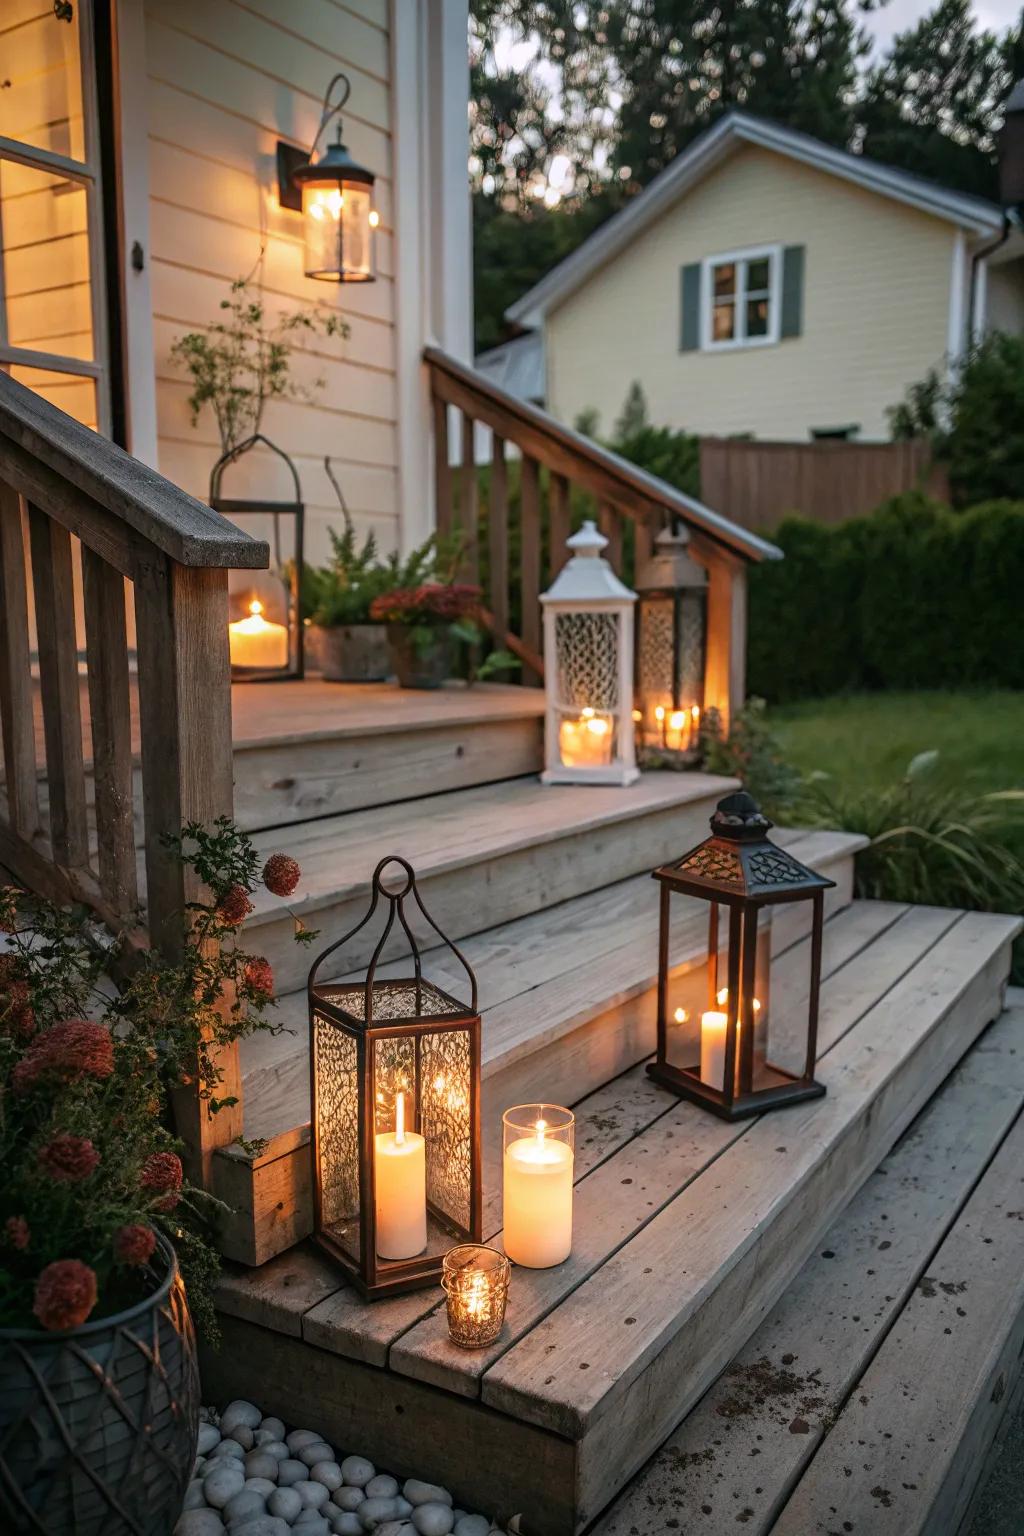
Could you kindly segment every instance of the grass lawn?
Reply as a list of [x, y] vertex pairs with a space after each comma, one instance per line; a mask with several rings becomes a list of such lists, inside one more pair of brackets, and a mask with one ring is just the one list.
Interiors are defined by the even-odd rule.
[[1024, 787], [1024, 692], [920, 692], [841, 696], [774, 707], [768, 711], [768, 724], [778, 739], [786, 759], [805, 772], [821, 770], [849, 787], [889, 787], [901, 777], [916, 753], [935, 748], [940, 754], [935, 773], [945, 784], [956, 785], [972, 793]]

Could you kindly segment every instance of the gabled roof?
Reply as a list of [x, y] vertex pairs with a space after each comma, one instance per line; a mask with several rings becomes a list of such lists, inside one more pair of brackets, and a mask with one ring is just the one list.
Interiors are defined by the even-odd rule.
[[667, 211], [680, 197], [746, 143], [768, 149], [951, 223], [976, 236], [996, 235], [1002, 227], [1002, 209], [986, 199], [950, 190], [924, 178], [836, 148], [803, 133], [737, 110], [728, 114], [681, 153], [638, 195], [506, 311], [507, 320], [524, 327], [538, 327], [544, 316]]

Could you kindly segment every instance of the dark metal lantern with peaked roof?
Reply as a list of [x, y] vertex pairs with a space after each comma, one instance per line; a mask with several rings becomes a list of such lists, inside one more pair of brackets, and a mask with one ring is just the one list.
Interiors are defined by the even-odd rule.
[[[475, 976], [469, 964], [430, 917], [417, 890], [414, 870], [403, 858], [384, 858], [373, 873], [371, 901], [359, 924], [318, 956], [309, 974], [312, 1159], [316, 1243], [339, 1264], [366, 1298], [375, 1298], [438, 1283], [444, 1254], [455, 1243], [480, 1241], [482, 1221], [480, 1134], [480, 1023]], [[347, 948], [370, 923], [380, 906], [387, 912], [365, 969], [336, 981], [320, 982], [317, 974], [328, 957]], [[424, 977], [422, 955], [409, 918], [441, 942], [446, 970], [464, 972], [468, 1001]], [[407, 959], [391, 959], [391, 941], [404, 936]]]
[[[712, 836], [676, 861], [653, 871], [661, 886], [659, 934], [657, 1056], [647, 1069], [657, 1081], [729, 1120], [822, 1095], [826, 1089], [814, 1079], [819, 1001], [824, 892], [835, 883], [809, 869], [768, 837], [772, 824], [749, 794], [740, 790], [721, 799], [711, 820]], [[697, 963], [684, 957], [692, 945], [686, 911], [672, 901], [678, 895], [708, 902], [707, 950]]]

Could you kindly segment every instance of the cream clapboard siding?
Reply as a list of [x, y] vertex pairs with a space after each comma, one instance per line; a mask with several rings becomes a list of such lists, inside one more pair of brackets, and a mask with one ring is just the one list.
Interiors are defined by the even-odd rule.
[[[316, 306], [339, 309], [351, 328], [348, 339], [315, 337], [295, 358], [292, 376], [312, 392], [309, 400], [272, 402], [262, 429], [296, 459], [307, 507], [307, 558], [319, 561], [328, 550], [327, 527], [342, 524], [339, 506], [322, 467], [328, 453], [360, 528], [373, 528], [387, 551], [398, 541], [395, 327], [392, 202], [390, 54], [386, 0], [146, 0], [151, 270], [160, 470], [192, 493], [206, 498], [209, 470], [220, 449], [212, 414], [205, 411], [193, 430], [187, 405], [188, 385], [169, 355], [174, 338], [215, 321], [231, 280], [260, 267], [269, 312]], [[343, 68], [351, 78], [352, 95], [344, 116], [345, 138], [353, 156], [376, 172], [378, 282], [338, 287], [303, 277], [301, 217], [277, 204], [276, 145], [280, 138], [308, 146], [316, 129], [324, 90], [333, 73]], [[268, 458], [255, 456], [223, 487], [226, 495], [284, 495], [288, 482]]]
[[[632, 379], [642, 382], [653, 421], [706, 434], [753, 433], [763, 438], [806, 439], [810, 428], [859, 424], [863, 439], [888, 437], [885, 408], [900, 399], [906, 386], [942, 360], [946, 350], [955, 231], [950, 225], [760, 148], [746, 147], [700, 183], [657, 223], [548, 316], [545, 329], [549, 408], [567, 422], [587, 408], [597, 408], [600, 431], [610, 431]], [[717, 353], [680, 352], [681, 267], [717, 253], [775, 243], [806, 246], [803, 335], [774, 345]]]

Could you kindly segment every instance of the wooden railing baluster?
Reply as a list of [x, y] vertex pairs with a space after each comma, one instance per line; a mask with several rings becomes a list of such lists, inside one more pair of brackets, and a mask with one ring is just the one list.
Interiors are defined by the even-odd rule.
[[534, 652], [541, 652], [541, 626], [539, 598], [541, 575], [541, 534], [539, 468], [536, 460], [524, 455], [521, 465], [520, 498], [520, 521], [521, 625], [523, 642]]
[[435, 395], [432, 400], [434, 440], [434, 458], [436, 513], [436, 526], [438, 534], [446, 537], [452, 530], [454, 513], [448, 425], [448, 404]]
[[134, 827], [130, 692], [124, 577], [93, 550], [83, 546], [82, 561], [98, 868], [101, 891], [114, 912], [127, 920], [138, 904]]
[[89, 864], [88, 834], [81, 722], [81, 700], [75, 627], [75, 604], [71, 540], [68, 530], [29, 503], [29, 525], [49, 803], [50, 840], [55, 862], [69, 869], [85, 869]]
[[40, 825], [27, 600], [27, 582], [21, 498], [12, 488], [0, 483], [0, 723], [3, 735], [5, 786], [10, 829], [23, 839], [30, 841]]
[[489, 508], [489, 597], [495, 632], [500, 645], [509, 628], [508, 550], [508, 482], [504, 439], [495, 432], [493, 440]]
[[551, 580], [567, 561], [566, 541], [570, 533], [569, 483], [566, 476], [552, 472], [549, 479], [549, 570]]
[[460, 479], [459, 514], [459, 525], [465, 541], [461, 567], [465, 580], [475, 584], [479, 578], [478, 526], [478, 490], [475, 457], [475, 421], [468, 413], [462, 412], [462, 459]]
[[605, 556], [617, 574], [622, 575], [623, 524], [621, 519], [616, 513], [614, 507], [607, 503], [602, 503], [599, 508], [598, 519], [600, 531], [608, 540], [608, 546], [605, 552]]

